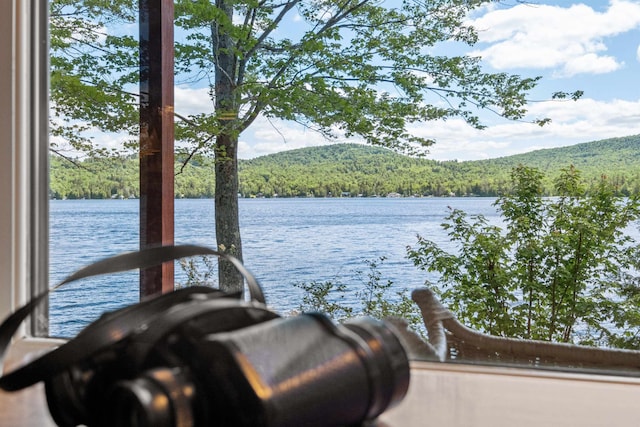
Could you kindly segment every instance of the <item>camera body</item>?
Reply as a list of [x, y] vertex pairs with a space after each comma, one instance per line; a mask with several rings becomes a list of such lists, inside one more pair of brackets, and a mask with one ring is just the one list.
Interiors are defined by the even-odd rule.
[[[409, 385], [408, 360], [400, 342], [390, 327], [383, 322], [368, 318], [357, 319], [338, 326], [322, 314], [309, 313], [291, 317], [281, 317], [259, 302], [246, 302], [209, 288], [188, 288], [159, 297], [155, 311], [135, 331], [117, 344], [83, 358], [82, 362], [46, 381], [45, 386], [50, 412], [60, 427], [83, 425], [91, 427], [124, 426], [279, 426], [342, 426], [357, 425], [374, 418], [404, 397]], [[107, 315], [83, 331], [76, 339], [117, 331], [113, 325], [127, 321], [137, 314], [134, 306]]]

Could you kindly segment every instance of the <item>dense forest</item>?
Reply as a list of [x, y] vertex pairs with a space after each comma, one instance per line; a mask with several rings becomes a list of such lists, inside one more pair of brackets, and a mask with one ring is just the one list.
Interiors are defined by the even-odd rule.
[[[640, 193], [640, 135], [591, 142], [560, 148], [540, 150], [518, 155], [478, 161], [438, 161], [398, 154], [383, 148], [352, 144], [339, 144], [293, 150], [239, 162], [240, 192], [242, 197], [362, 197], [395, 195], [408, 196], [496, 196], [509, 189], [511, 169], [520, 164], [536, 168], [545, 174], [544, 188], [547, 195], [553, 195], [553, 183], [563, 167], [575, 165], [587, 182], [597, 183], [604, 174], [623, 195]], [[51, 155], [50, 192], [52, 198], [129, 198], [138, 196], [138, 160], [134, 157], [102, 158], [72, 161]], [[183, 165], [179, 157], [176, 162], [175, 192], [177, 197], [191, 198], [214, 197], [213, 159], [200, 156]]]

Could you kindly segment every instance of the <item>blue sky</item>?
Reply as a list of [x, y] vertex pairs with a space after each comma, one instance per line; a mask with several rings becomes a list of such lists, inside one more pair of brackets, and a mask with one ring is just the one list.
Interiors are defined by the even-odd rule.
[[[445, 122], [430, 122], [413, 126], [413, 132], [438, 141], [430, 150], [429, 158], [440, 160], [472, 160], [504, 156], [544, 148], [551, 148], [613, 137], [640, 134], [640, 0], [588, 0], [562, 1], [534, 0], [525, 5], [513, 0], [507, 0], [477, 11], [469, 18], [479, 31], [480, 42], [467, 51], [482, 56], [487, 70], [543, 77], [538, 87], [530, 94], [533, 100], [547, 100], [554, 91], [584, 90], [584, 97], [578, 101], [548, 101], [531, 103], [529, 118], [551, 117], [552, 123], [543, 127], [524, 122], [512, 122], [487, 115], [488, 128], [482, 131], [474, 130], [460, 120], [449, 120]], [[259, 120], [240, 137], [240, 158], [249, 158], [285, 150], [337, 142], [324, 140], [321, 136], [292, 124]], [[197, 89], [178, 88], [176, 95], [176, 109], [198, 103]]]

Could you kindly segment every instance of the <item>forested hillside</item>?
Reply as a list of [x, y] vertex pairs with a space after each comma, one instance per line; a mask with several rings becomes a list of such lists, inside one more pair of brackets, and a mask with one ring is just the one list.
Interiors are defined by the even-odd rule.
[[[640, 135], [621, 138], [609, 139], [560, 148], [535, 151], [519, 155], [480, 161], [437, 161], [401, 155], [382, 148], [352, 144], [341, 144], [292, 150], [240, 162], [240, 192], [243, 197], [270, 197], [383, 196], [390, 194], [429, 196], [495, 196], [508, 189], [510, 169], [520, 164], [537, 168], [545, 173], [547, 194], [551, 194], [552, 182], [563, 167], [574, 165], [588, 181], [595, 181], [605, 174], [624, 195], [640, 192]], [[51, 196], [57, 198], [125, 198], [138, 196], [137, 158], [96, 159], [73, 163], [52, 155], [51, 164]], [[198, 157], [183, 168], [177, 163], [176, 188], [176, 197], [213, 197], [214, 191], [213, 160], [205, 157]]]

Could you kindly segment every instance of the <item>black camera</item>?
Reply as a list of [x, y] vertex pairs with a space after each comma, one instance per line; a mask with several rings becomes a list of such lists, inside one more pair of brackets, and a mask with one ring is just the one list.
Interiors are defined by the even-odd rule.
[[401, 343], [390, 324], [370, 318], [360, 318], [338, 325], [320, 313], [307, 313], [285, 318], [267, 309], [256, 283], [249, 286], [251, 297], [248, 301], [209, 287], [188, 287], [106, 314], [88, 326], [75, 338], [52, 352], [24, 367], [0, 378], [0, 386], [5, 389], [18, 389], [43, 379], [50, 411], [56, 423], [61, 427], [83, 425], [91, 427], [132, 426], [174, 427], [199, 426], [356, 426], [375, 418], [404, 397], [409, 386], [409, 363]]

